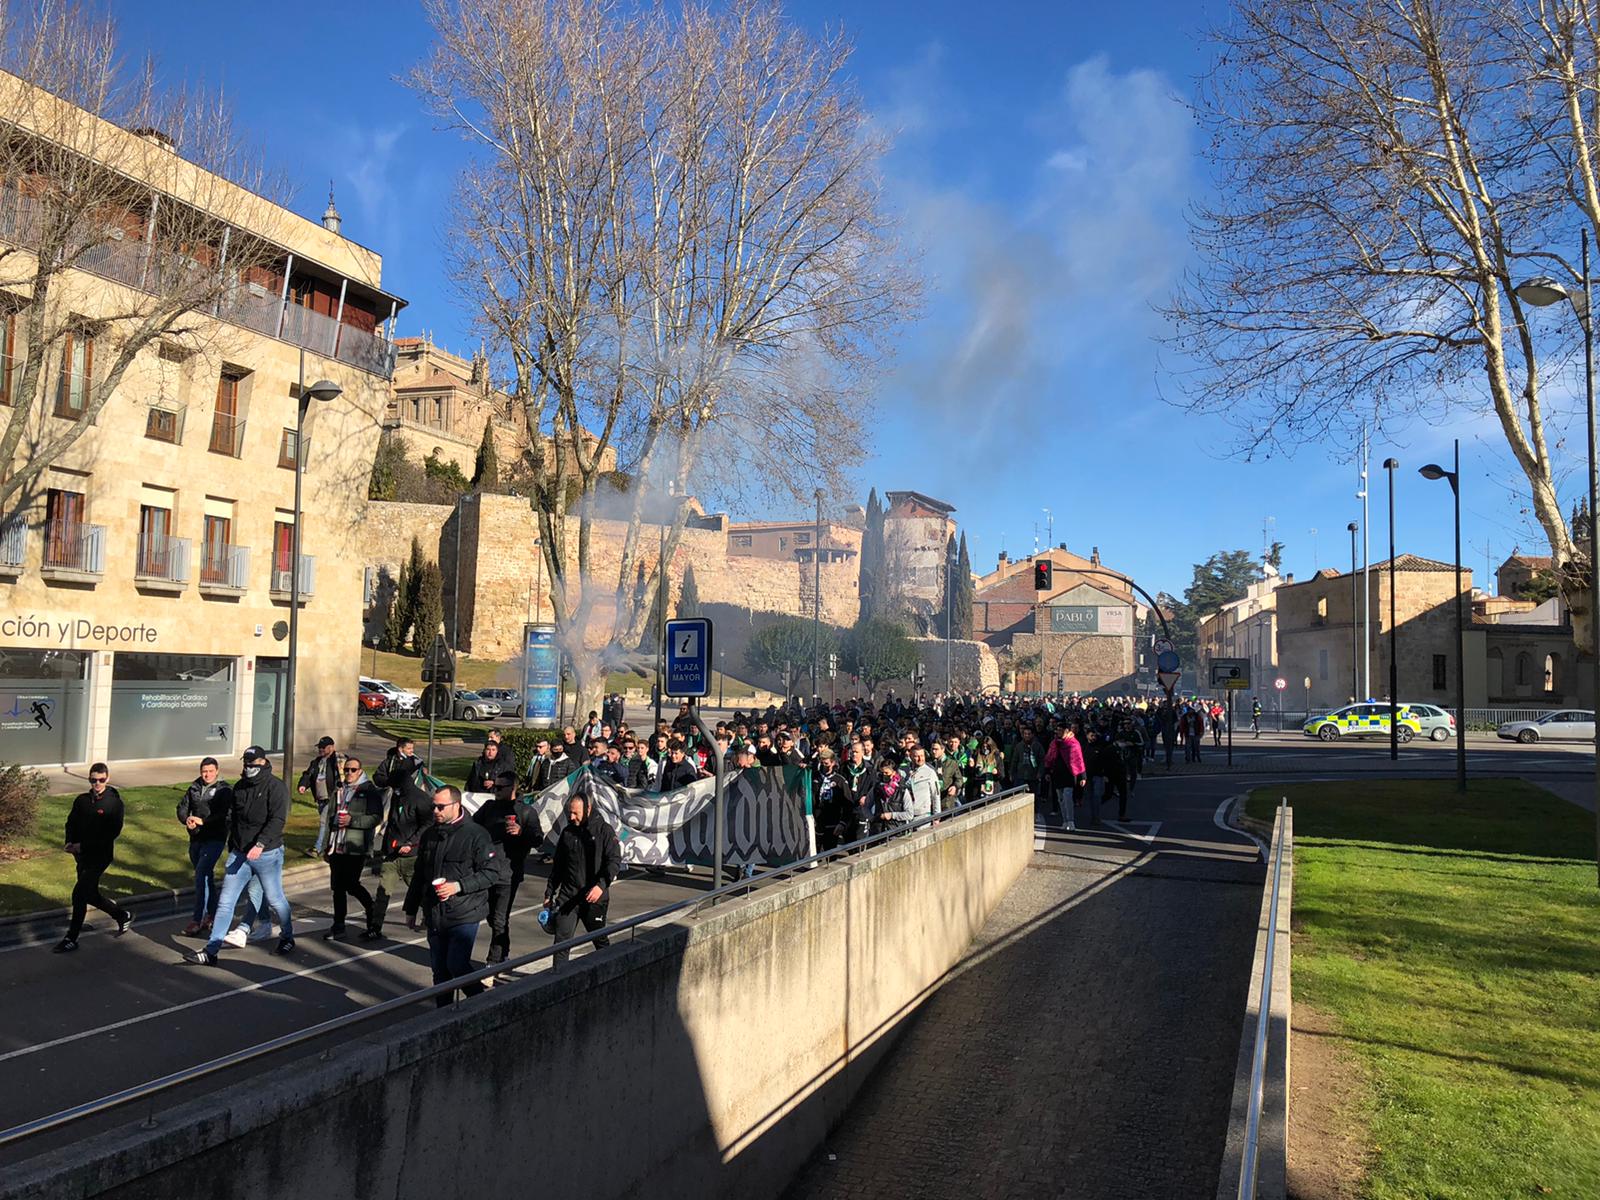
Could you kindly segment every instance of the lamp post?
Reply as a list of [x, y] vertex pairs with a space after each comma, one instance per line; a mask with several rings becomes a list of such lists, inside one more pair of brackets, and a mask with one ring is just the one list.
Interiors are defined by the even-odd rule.
[[811, 694], [814, 700], [819, 694], [820, 614], [820, 581], [823, 489], [817, 488], [815, 492], [816, 511], [815, 530], [813, 541], [814, 585], [813, 647], [811, 669]]
[[1382, 465], [1388, 474], [1389, 560], [1389, 687], [1390, 755], [1392, 761], [1398, 760], [1398, 683], [1396, 605], [1396, 570], [1394, 496], [1395, 471], [1400, 465], [1397, 459], [1387, 458]]
[[287, 684], [284, 729], [284, 778], [288, 779], [292, 770], [296, 707], [297, 656], [300, 595], [301, 523], [304, 452], [304, 425], [311, 400], [330, 402], [343, 394], [340, 386], [324, 378], [307, 388], [305, 384], [305, 355], [303, 349], [300, 354], [297, 387], [297, 411], [294, 472], [294, 516], [292, 527], [290, 577], [291, 575]]
[[1351, 536], [1351, 577], [1352, 609], [1351, 613], [1352, 673], [1351, 702], [1358, 702], [1360, 698], [1359, 683], [1359, 647], [1358, 643], [1359, 629], [1357, 611], [1357, 545], [1356, 536], [1359, 525], [1353, 521], [1346, 526]]
[[1461, 526], [1461, 506], [1459, 486], [1459, 438], [1454, 442], [1454, 469], [1449, 471], [1431, 463], [1422, 467], [1419, 472], [1423, 477], [1435, 481], [1442, 479], [1448, 480], [1454, 498], [1455, 538], [1455, 606], [1457, 653], [1457, 679], [1456, 683], [1457, 719], [1456, 776], [1458, 792], [1465, 794], [1467, 786], [1465, 728], [1464, 651], [1464, 613], [1462, 593]]
[[[1600, 556], [1593, 531], [1597, 506], [1596, 403], [1593, 326], [1592, 321], [1592, 282], [1590, 276], [1588, 230], [1586, 226], [1582, 232], [1581, 253], [1582, 291], [1573, 292], [1551, 279], [1540, 277], [1517, 284], [1515, 294], [1524, 302], [1541, 308], [1565, 299], [1571, 304], [1584, 336], [1585, 362], [1588, 499], [1591, 525], [1589, 563], [1591, 642], [1591, 706], [1600, 707]], [[1600, 868], [1600, 722], [1596, 722], [1595, 770], [1596, 848], [1597, 868]]]

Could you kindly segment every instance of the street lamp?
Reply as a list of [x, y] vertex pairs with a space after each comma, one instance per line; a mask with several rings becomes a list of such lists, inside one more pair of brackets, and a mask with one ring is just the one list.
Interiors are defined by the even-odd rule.
[[298, 632], [300, 601], [301, 520], [304, 454], [304, 424], [311, 401], [330, 402], [342, 395], [342, 388], [330, 380], [322, 379], [307, 387], [305, 383], [305, 357], [303, 349], [300, 354], [297, 388], [297, 417], [295, 434], [294, 489], [294, 510], [292, 526], [290, 576], [290, 605], [287, 684], [284, 730], [284, 778], [288, 779], [292, 770], [295, 726]]
[[1352, 520], [1346, 527], [1351, 536], [1351, 585], [1352, 599], [1351, 622], [1352, 657], [1352, 677], [1351, 700], [1356, 703], [1360, 699], [1359, 682], [1359, 661], [1357, 602], [1357, 538], [1358, 524]]
[[1457, 734], [1456, 765], [1457, 791], [1464, 794], [1467, 788], [1465, 731], [1464, 650], [1464, 614], [1462, 596], [1461, 531], [1459, 477], [1459, 438], [1455, 442], [1454, 470], [1447, 471], [1435, 464], [1428, 464], [1419, 469], [1420, 475], [1432, 481], [1447, 480], [1453, 493], [1455, 514], [1455, 603], [1457, 654]]
[[[1546, 277], [1533, 278], [1516, 286], [1515, 293], [1523, 302], [1538, 307], [1548, 306], [1565, 299], [1571, 304], [1584, 336], [1586, 401], [1587, 475], [1590, 519], [1591, 523], [1589, 565], [1591, 643], [1591, 706], [1600, 707], [1600, 558], [1593, 530], [1597, 505], [1596, 406], [1593, 326], [1590, 317], [1592, 310], [1592, 283], [1590, 275], [1588, 230], [1586, 226], [1582, 231], [1581, 252], [1582, 290], [1574, 292]], [[1597, 868], [1600, 868], [1600, 722], [1596, 722], [1595, 796]]]
[[814, 701], [819, 695], [820, 617], [821, 600], [820, 585], [820, 569], [822, 558], [822, 518], [823, 490], [818, 487], [815, 491], [816, 515], [813, 545], [814, 585], [813, 641], [811, 671], [811, 694]]
[[1396, 566], [1394, 500], [1394, 472], [1400, 465], [1397, 459], [1387, 458], [1382, 465], [1388, 473], [1389, 559], [1389, 693], [1391, 760], [1398, 761], [1398, 678], [1396, 612]]

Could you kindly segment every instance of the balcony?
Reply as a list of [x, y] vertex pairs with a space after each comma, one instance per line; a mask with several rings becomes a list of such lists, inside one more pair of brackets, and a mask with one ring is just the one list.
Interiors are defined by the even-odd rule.
[[177, 593], [183, 591], [188, 581], [192, 539], [173, 537], [162, 533], [148, 532], [139, 536], [136, 556], [135, 583], [141, 590]]
[[98, 584], [104, 573], [105, 527], [74, 521], [52, 520], [47, 522], [41, 574], [47, 581]]
[[233, 416], [219, 412], [214, 412], [209, 448], [211, 452], [237, 458], [241, 456], [245, 429], [245, 420], [241, 417]]
[[203, 544], [199, 580], [199, 590], [204, 596], [235, 597], [247, 591], [249, 568], [249, 548], [217, 543]]
[[148, 439], [177, 445], [182, 443], [186, 407], [181, 405], [171, 405], [152, 402], [147, 409], [145, 436]]
[[[274, 600], [286, 602], [290, 600], [293, 581], [287, 566], [288, 556], [284, 555], [282, 559], [274, 561], [271, 577], [270, 593]], [[315, 557], [302, 554], [300, 560], [299, 593], [301, 604], [315, 593]]]
[[0, 524], [0, 577], [14, 578], [21, 574], [26, 554], [27, 524], [23, 516], [17, 515]]

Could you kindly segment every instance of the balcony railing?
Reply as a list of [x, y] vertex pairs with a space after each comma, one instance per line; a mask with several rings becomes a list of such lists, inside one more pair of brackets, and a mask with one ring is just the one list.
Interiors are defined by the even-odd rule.
[[174, 537], [161, 533], [147, 532], [140, 535], [137, 546], [136, 575], [139, 579], [177, 584], [188, 582], [191, 539]]
[[42, 566], [46, 573], [68, 572], [89, 575], [103, 575], [104, 559], [105, 527], [75, 521], [53, 520], [47, 522]]
[[0, 524], [0, 568], [16, 571], [23, 567], [26, 551], [27, 523], [25, 518], [19, 515], [11, 518]]
[[203, 545], [200, 572], [200, 583], [203, 588], [226, 589], [242, 591], [248, 587], [249, 548], [225, 544], [211, 543]]
[[[393, 376], [395, 347], [378, 333], [369, 333], [297, 305], [285, 306], [280, 295], [257, 295], [243, 283], [215, 309], [215, 315], [230, 322], [334, 358], [387, 379]], [[110, 238], [81, 250], [71, 266], [138, 289], [182, 287], [174, 281], [180, 275], [214, 269], [186, 255], [158, 247], [153, 250], [140, 239], [129, 236]], [[0, 185], [0, 238], [24, 247], [37, 246], [40, 236], [39, 227], [44, 216], [37, 201], [19, 193], [15, 185]]]
[[214, 412], [209, 448], [211, 452], [237, 458], [241, 456], [244, 437], [245, 425], [244, 418], [218, 412]]
[[182, 441], [186, 407], [181, 405], [168, 405], [152, 403], [147, 410], [145, 437], [150, 439], [177, 445]]
[[[274, 561], [271, 582], [271, 592], [276, 597], [287, 599], [291, 595], [293, 581], [290, 570], [287, 568], [288, 556], [286, 555]], [[301, 598], [308, 598], [315, 593], [315, 556], [301, 554], [300, 559], [300, 569], [299, 590]]]

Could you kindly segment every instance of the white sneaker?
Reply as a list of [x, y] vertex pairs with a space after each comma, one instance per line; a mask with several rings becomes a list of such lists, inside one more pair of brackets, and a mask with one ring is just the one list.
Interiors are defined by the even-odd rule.
[[228, 932], [222, 939], [224, 945], [237, 948], [244, 948], [247, 943], [246, 928], [240, 924]]
[[271, 921], [265, 921], [250, 930], [248, 936], [248, 941], [253, 943], [271, 940], [273, 936], [273, 927]]

